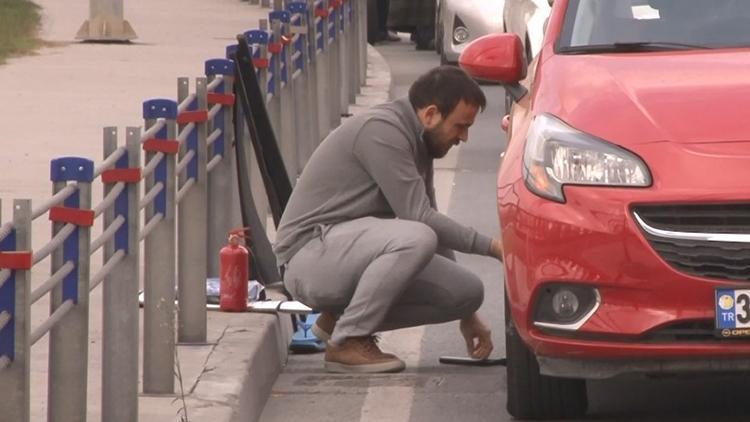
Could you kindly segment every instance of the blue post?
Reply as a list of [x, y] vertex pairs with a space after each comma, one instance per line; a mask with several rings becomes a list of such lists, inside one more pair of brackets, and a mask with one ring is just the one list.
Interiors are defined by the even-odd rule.
[[257, 60], [255, 66], [259, 75], [259, 83], [265, 94], [275, 95], [274, 79], [276, 75], [272, 73], [274, 68], [274, 55], [268, 60], [268, 47], [270, 39], [269, 33], [265, 30], [251, 30], [245, 32], [244, 35], [248, 43], [253, 50], [253, 58]]
[[[30, 346], [29, 342], [30, 332], [30, 298], [31, 294], [30, 279], [31, 253], [27, 252], [24, 265], [20, 266], [16, 259], [7, 260], [11, 256], [4, 256], [3, 270], [10, 270], [8, 278], [4, 280], [0, 277], [0, 314], [5, 313], [6, 325], [0, 329], [0, 367], [5, 366], [0, 372], [0, 413], [3, 421], [22, 422], [30, 422]], [[16, 254], [20, 251], [29, 251], [31, 242], [31, 205], [29, 200], [15, 200], [13, 206], [14, 210], [13, 229], [4, 238], [0, 239], [0, 252], [10, 252]]]
[[231, 142], [234, 133], [233, 122], [233, 111], [235, 98], [233, 94], [234, 76], [234, 64], [232, 60], [216, 59], [205, 61], [205, 73], [209, 82], [221, 76], [223, 81], [209, 96], [209, 109], [217, 105], [221, 106], [220, 110], [209, 124], [208, 134], [217, 131], [221, 133], [209, 149], [208, 162], [215, 160], [221, 160], [214, 163], [208, 175], [208, 215], [206, 225], [208, 229], [208, 236], [206, 252], [208, 277], [219, 277], [218, 251], [226, 244], [226, 233], [233, 228], [240, 225], [239, 206], [235, 160], [235, 155], [231, 150]]
[[295, 81], [292, 80], [292, 64], [291, 49], [289, 44], [291, 15], [288, 11], [282, 9], [281, 0], [275, 0], [275, 10], [268, 14], [272, 30], [272, 43], [275, 47], [275, 56], [277, 65], [273, 68], [280, 76], [277, 95], [278, 99], [271, 115], [275, 121], [275, 130], [288, 175], [294, 185], [300, 172], [297, 163], [298, 147], [296, 124], [299, 118], [295, 113], [295, 105], [298, 101], [294, 94]]
[[[6, 356], [12, 362], [15, 357], [15, 325], [13, 319], [15, 315], [16, 304], [15, 303], [16, 294], [15, 277], [15, 271], [11, 271], [8, 279], [3, 282], [0, 288], [0, 315], [6, 311], [11, 319], [0, 331], [0, 357]], [[12, 230], [4, 239], [0, 240], [0, 251], [15, 251], [16, 245], [15, 230]]]
[[[117, 161], [112, 171], [116, 176], [106, 178], [102, 175], [105, 197], [117, 183], [125, 183], [126, 187], [117, 197], [113, 206], [104, 212], [104, 228], [108, 227], [120, 216], [126, 221], [116, 232], [113, 240], [104, 245], [103, 264], [108, 263], [118, 253], [125, 254], [105, 279], [103, 284], [102, 377], [102, 421], [113, 422], [127, 422], [137, 420], [138, 410], [139, 317], [138, 291], [140, 287], [140, 244], [139, 240], [140, 224], [140, 200], [141, 156], [140, 129], [131, 127], [127, 129], [126, 153]], [[117, 128], [105, 128], [104, 158], [108, 157], [117, 150]]]
[[[177, 199], [178, 205], [177, 255], [178, 267], [178, 316], [177, 323], [178, 343], [205, 344], [207, 337], [207, 323], [205, 287], [207, 276], [207, 258], [206, 254], [207, 238], [207, 170], [207, 128], [208, 120], [207, 97], [207, 78], [197, 78], [195, 85], [195, 97], [188, 104], [187, 110], [177, 118], [180, 132], [186, 129], [192, 123], [193, 127], [186, 139], [185, 144], [180, 153], [181, 161], [192, 153], [192, 157], [187, 163], [185, 169], [178, 174], [179, 187]], [[183, 105], [190, 96], [189, 78], [178, 78], [178, 102]]]
[[160, 219], [146, 238], [144, 244], [144, 328], [143, 391], [148, 394], [174, 394], [175, 308], [174, 304], [176, 280], [176, 218], [176, 190], [175, 169], [178, 150], [176, 123], [177, 113], [177, 102], [165, 99], [154, 99], [143, 103], [143, 116], [147, 130], [155, 124], [158, 119], [165, 119], [165, 126], [155, 134], [155, 138], [145, 141], [146, 163], [163, 154], [152, 175], [146, 177], [146, 191], [148, 192], [160, 182], [163, 187], [152, 204], [146, 207], [146, 225]]
[[55, 422], [69, 422], [85, 420], [87, 408], [87, 379], [89, 310], [90, 232], [95, 213], [91, 210], [91, 184], [95, 167], [91, 160], [77, 157], [64, 157], [51, 161], [50, 178], [55, 193], [65, 188], [69, 182], [77, 182], [77, 190], [64, 201], [63, 207], [53, 207], [50, 211], [50, 218], [53, 222], [53, 234], [57, 234], [70, 223], [77, 227], [63, 243], [62, 251], [58, 250], [52, 253], [51, 274], [55, 273], [69, 261], [75, 267], [51, 293], [50, 314], [69, 301], [76, 305], [49, 331], [48, 420]]

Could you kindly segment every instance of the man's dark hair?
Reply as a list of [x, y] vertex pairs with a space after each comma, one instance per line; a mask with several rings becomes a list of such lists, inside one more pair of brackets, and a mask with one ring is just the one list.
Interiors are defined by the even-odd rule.
[[432, 69], [418, 78], [409, 89], [409, 99], [412, 105], [417, 110], [435, 104], [443, 117], [448, 116], [455, 108], [461, 100], [471, 105], [477, 106], [483, 111], [486, 106], [486, 98], [481, 88], [471, 77], [458, 67], [452, 66], [440, 66]]

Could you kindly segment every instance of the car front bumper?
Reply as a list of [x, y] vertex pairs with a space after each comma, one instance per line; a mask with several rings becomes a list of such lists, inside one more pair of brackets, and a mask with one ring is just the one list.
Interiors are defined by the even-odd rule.
[[567, 378], [606, 379], [628, 374], [656, 375], [661, 374], [686, 374], [707, 373], [734, 374], [750, 372], [750, 358], [708, 359], [629, 359], [607, 360], [564, 358], [557, 358], [542, 356], [537, 357], [541, 374], [554, 377]]
[[[516, 179], [514, 183], [498, 190], [500, 216], [506, 248], [506, 285], [513, 320], [522, 338], [539, 360], [542, 373], [562, 377], [602, 378], [632, 372], [741, 371], [750, 370], [750, 339], [724, 339], [714, 335], [715, 295], [716, 288], [750, 288], [750, 282], [702, 277], [675, 269], [651, 244], [632, 212], [636, 204], [727, 202], [740, 201], [747, 196], [744, 188], [730, 186], [720, 191], [695, 189], [687, 198], [684, 191], [662, 191], [655, 189], [596, 188], [569, 186], [565, 188], [566, 204], [560, 204], [538, 197], [529, 191], [522, 180]], [[550, 283], [567, 283], [594, 287], [601, 298], [597, 309], [577, 329], [559, 330], [535, 324], [534, 306], [541, 290]]]

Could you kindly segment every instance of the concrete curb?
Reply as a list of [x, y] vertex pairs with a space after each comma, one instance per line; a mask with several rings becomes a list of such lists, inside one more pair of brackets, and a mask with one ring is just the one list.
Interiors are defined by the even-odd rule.
[[[189, 421], [236, 422], [251, 422], [259, 419], [272, 388], [287, 361], [292, 334], [291, 318], [287, 315], [237, 314], [213, 313], [209, 323], [213, 325], [212, 331], [221, 330], [215, 345], [207, 358], [201, 373], [185, 398]], [[376, 49], [368, 45], [368, 77], [355, 104], [349, 106], [349, 112], [354, 115], [374, 105], [388, 101], [391, 87], [391, 75], [389, 65]], [[168, 415], [160, 410], [159, 414], [141, 415], [141, 421], [162, 421]], [[174, 413], [175, 405], [165, 405], [168, 411]], [[174, 397], [160, 400], [174, 401]]]
[[225, 327], [224, 334], [207, 360], [203, 371], [187, 403], [192, 421], [254, 421], [258, 419], [269, 396], [273, 385], [287, 360], [288, 348], [292, 334], [291, 318], [287, 315], [270, 315], [252, 314], [243, 321], [233, 321]]

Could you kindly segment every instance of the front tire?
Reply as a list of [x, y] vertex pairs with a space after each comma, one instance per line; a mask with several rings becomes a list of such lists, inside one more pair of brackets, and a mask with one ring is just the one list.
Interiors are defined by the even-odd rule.
[[506, 336], [507, 378], [507, 410], [514, 417], [521, 420], [532, 419], [568, 419], [579, 418], [585, 415], [588, 403], [585, 380], [558, 378], [541, 375], [537, 360], [523, 341], [517, 331], [511, 317], [506, 293], [505, 304]]

